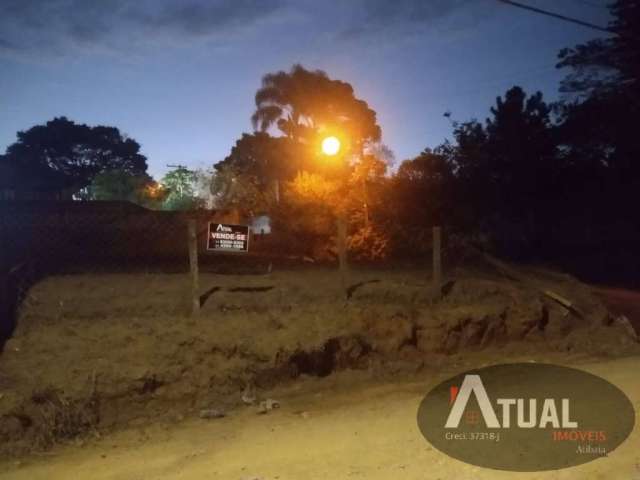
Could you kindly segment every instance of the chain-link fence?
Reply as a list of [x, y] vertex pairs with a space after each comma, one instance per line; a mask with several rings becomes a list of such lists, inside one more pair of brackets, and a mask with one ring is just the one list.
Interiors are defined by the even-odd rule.
[[12, 330], [17, 307], [30, 286], [45, 276], [57, 274], [110, 272], [122, 273], [139, 272], [154, 272], [175, 273], [188, 271], [187, 226], [188, 219], [195, 219], [200, 227], [201, 245], [204, 245], [205, 226], [215, 213], [209, 211], [183, 212], [150, 211], [125, 202], [97, 202], [21, 203], [4, 203], [0, 207], [0, 281], [0, 303], [2, 307], [2, 323], [0, 335], [5, 338]]
[[174, 212], [159, 212], [146, 210], [127, 203], [107, 202], [37, 205], [13, 204], [3, 212], [4, 247], [10, 268], [17, 268], [24, 263], [32, 263], [40, 272], [47, 273], [90, 272], [103, 270], [110, 271], [124, 271], [156, 269], [184, 269], [186, 265], [186, 214]]
[[[198, 267], [200, 272], [235, 274], [262, 274], [270, 272], [275, 261], [278, 267], [323, 262], [301, 253], [287, 236], [250, 234], [250, 253], [222, 255], [207, 251], [208, 222], [247, 223], [225, 213], [205, 210], [185, 212], [151, 211], [126, 202], [74, 202], [28, 203], [11, 202], [0, 204], [0, 298], [2, 321], [0, 327], [0, 338], [7, 338], [13, 330], [17, 308], [32, 285], [50, 275], [85, 273], [183, 273], [185, 288], [194, 290], [190, 272], [188, 224], [194, 221], [197, 237]], [[197, 291], [193, 291], [194, 297], [201, 294]], [[337, 255], [330, 262], [337, 262]]]

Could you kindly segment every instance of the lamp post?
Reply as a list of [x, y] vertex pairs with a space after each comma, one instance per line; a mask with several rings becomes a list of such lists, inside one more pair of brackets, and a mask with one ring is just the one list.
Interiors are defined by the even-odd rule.
[[[347, 225], [345, 212], [342, 208], [338, 207], [336, 222], [337, 224], [337, 246], [342, 290], [346, 292], [347, 284], [348, 267], [347, 260]], [[323, 155], [330, 157], [337, 156], [341, 151], [342, 145], [338, 137], [334, 136], [327, 136], [321, 140], [321, 150]]]

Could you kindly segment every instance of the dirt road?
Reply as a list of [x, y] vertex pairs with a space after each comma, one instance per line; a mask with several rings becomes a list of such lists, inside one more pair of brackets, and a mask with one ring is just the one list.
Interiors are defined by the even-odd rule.
[[[10, 480], [64, 480], [75, 479], [114, 480], [225, 479], [234, 480], [393, 479], [528, 479], [640, 480], [640, 428], [637, 424], [631, 436], [609, 457], [564, 470], [539, 473], [513, 473], [490, 470], [464, 464], [433, 449], [419, 433], [415, 418], [418, 405], [426, 391], [451, 373], [426, 374], [411, 381], [391, 383], [372, 380], [351, 372], [343, 372], [324, 379], [309, 379], [279, 392], [283, 407], [266, 415], [258, 415], [249, 407], [217, 420], [189, 419], [174, 425], [152, 425], [122, 431], [91, 442], [87, 445], [61, 447], [50, 455], [6, 462], [0, 466], [0, 478]], [[632, 357], [604, 362], [583, 364], [578, 367], [603, 377], [622, 388], [632, 401], [636, 410], [640, 412], [640, 358]]]
[[631, 290], [619, 288], [603, 287], [596, 287], [594, 290], [610, 310], [613, 313], [617, 315], [624, 315], [628, 318], [638, 334], [640, 335], [640, 291]]

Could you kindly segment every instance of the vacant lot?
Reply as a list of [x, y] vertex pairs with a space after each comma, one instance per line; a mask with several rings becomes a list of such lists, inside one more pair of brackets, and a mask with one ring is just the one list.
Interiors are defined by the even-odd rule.
[[[350, 273], [347, 292], [343, 291], [337, 271], [317, 269], [278, 271], [263, 275], [202, 275], [202, 312], [196, 319], [188, 315], [188, 281], [185, 275], [73, 275], [47, 278], [32, 289], [22, 307], [17, 330], [0, 358], [0, 449], [12, 474], [36, 478], [39, 466], [23, 455], [67, 444], [87, 446], [76, 452], [64, 448], [51, 466], [95, 469], [94, 454], [114, 462], [109, 478], [169, 478], [188, 465], [216, 465], [221, 478], [250, 478], [251, 467], [260, 467], [255, 475], [272, 475], [285, 464], [293, 468], [280, 478], [323, 478], [321, 473], [311, 477], [303, 471], [326, 472], [326, 478], [347, 477], [353, 459], [353, 474], [375, 479], [374, 470], [380, 469], [379, 478], [399, 477], [382, 468], [395, 468], [411, 477], [405, 450], [460, 467], [464, 472], [473, 470], [433, 452], [417, 433], [413, 420], [419, 399], [436, 379], [468, 366], [522, 359], [565, 363], [607, 361], [640, 353], [637, 337], [627, 322], [612, 316], [588, 287], [567, 276], [542, 270], [520, 269], [521, 280], [516, 281], [485, 267], [451, 270], [441, 299], [435, 300], [425, 271], [413, 269], [359, 270]], [[240, 399], [247, 386], [260, 398], [277, 398], [283, 407], [262, 417]], [[203, 421], [198, 417], [205, 408], [226, 414], [226, 418]], [[612, 368], [623, 377], [632, 363], [626, 360]], [[570, 309], [550, 297], [548, 293], [573, 301]], [[129, 476], [117, 474], [130, 461]], [[318, 464], [323, 455], [327, 459], [325, 471]], [[27, 463], [11, 467], [16, 457]], [[143, 457], [133, 457], [131, 446]], [[425, 462], [410, 467], [424, 469]]]

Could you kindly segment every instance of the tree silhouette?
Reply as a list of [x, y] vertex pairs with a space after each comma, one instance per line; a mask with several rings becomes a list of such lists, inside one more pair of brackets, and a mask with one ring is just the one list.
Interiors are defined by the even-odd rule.
[[273, 137], [265, 132], [257, 132], [253, 134], [244, 134], [236, 142], [229, 155], [223, 160], [214, 165], [216, 172], [212, 180], [212, 192], [217, 198], [216, 202], [219, 208], [243, 208], [254, 214], [270, 210], [279, 200], [283, 182], [292, 180], [296, 173], [303, 168], [305, 156], [301, 145], [287, 137]]
[[561, 91], [580, 95], [584, 98], [594, 94], [602, 94], [613, 91], [619, 93], [623, 91], [634, 98], [636, 102], [640, 99], [638, 95], [640, 87], [640, 0], [617, 0], [608, 7], [613, 18], [609, 26], [614, 35], [606, 38], [598, 38], [571, 48], [560, 50], [558, 68], [569, 67], [572, 71], [562, 82]]
[[[562, 91], [574, 95], [573, 99], [566, 101], [557, 108], [561, 119], [559, 135], [564, 161], [572, 167], [572, 173], [582, 180], [582, 186], [567, 183], [573, 189], [574, 197], [593, 203], [592, 209], [600, 210], [600, 221], [610, 221], [614, 217], [627, 217], [640, 187], [640, 145], [637, 139], [637, 120], [640, 115], [640, 0], [617, 0], [609, 7], [613, 18], [609, 27], [615, 34], [610, 37], [597, 39], [561, 51], [559, 67], [571, 70], [562, 84]], [[586, 198], [597, 190], [601, 201], [595, 202]]]
[[265, 75], [262, 80], [262, 86], [255, 95], [256, 110], [252, 118], [253, 126], [263, 132], [275, 124], [287, 137], [297, 140], [303, 139], [310, 140], [318, 130], [324, 128], [328, 129], [337, 128], [355, 144], [360, 145], [367, 141], [378, 141], [382, 134], [376, 120], [376, 114], [365, 101], [356, 98], [352, 86], [346, 82], [330, 79], [325, 72], [318, 70], [310, 71], [299, 65], [294, 65], [290, 72], [281, 71]]
[[[529, 96], [516, 85], [498, 98], [484, 124], [477, 121], [453, 122], [455, 143], [447, 142], [433, 150], [427, 149], [417, 157], [402, 164], [393, 178], [390, 204], [395, 204], [396, 218], [404, 226], [404, 230], [427, 229], [434, 225], [443, 224], [466, 232], [487, 234], [498, 243], [506, 242], [505, 247], [522, 253], [533, 248], [548, 224], [549, 214], [561, 193], [562, 164], [559, 160], [556, 139], [556, 126], [552, 123], [551, 107], [545, 103], [540, 92]], [[421, 236], [414, 232], [412, 237]]]
[[415, 227], [427, 229], [444, 223], [451, 224], [452, 200], [454, 177], [450, 146], [446, 144], [434, 150], [426, 149], [413, 159], [402, 162], [393, 178], [393, 186], [396, 193], [395, 198], [397, 203], [394, 209], [394, 217], [401, 223]]
[[68, 188], [76, 192], [88, 186], [97, 173], [109, 170], [118, 170], [132, 174], [144, 174], [147, 168], [146, 157], [140, 154], [140, 145], [134, 140], [122, 135], [117, 128], [102, 126], [90, 127], [84, 124], [77, 124], [64, 117], [58, 117], [42, 125], [34, 126], [28, 130], [17, 132], [18, 140], [8, 147], [2, 161], [17, 165], [22, 170], [33, 171], [36, 176], [41, 172], [52, 171], [60, 189]]
[[557, 176], [556, 148], [550, 115], [551, 109], [543, 100], [540, 92], [528, 97], [520, 87], [513, 87], [502, 97], [498, 97], [495, 106], [491, 108], [492, 116], [486, 120], [485, 126], [473, 121], [458, 125], [454, 132], [457, 142], [454, 162], [461, 189], [461, 201], [472, 205], [478, 220], [499, 217], [501, 221], [517, 222], [524, 221], [529, 225], [530, 235], [535, 229], [534, 224], [543, 213], [543, 204], [553, 198]]
[[486, 120], [487, 144], [489, 155], [489, 173], [494, 183], [502, 194], [502, 202], [517, 209], [537, 203], [549, 195], [548, 183], [553, 177], [553, 170], [555, 166], [555, 147], [551, 127], [550, 108], [542, 99], [542, 94], [538, 92], [528, 98], [520, 87], [513, 87], [502, 97], [497, 97], [496, 106], [491, 108], [493, 117]]
[[96, 175], [86, 190], [86, 200], [128, 201], [142, 205], [149, 206], [153, 203], [153, 194], [155, 191], [155, 186], [152, 178], [146, 174], [132, 174], [128, 172], [120, 170], [106, 170]]
[[227, 163], [218, 168], [212, 179], [211, 188], [211, 193], [214, 195], [216, 208], [223, 209], [229, 209], [247, 212], [252, 216], [269, 210], [275, 202], [275, 191], [267, 189], [257, 176], [247, 171], [243, 171], [232, 164]]
[[241, 138], [237, 140], [229, 155], [213, 167], [219, 171], [231, 166], [235, 171], [254, 176], [261, 183], [261, 187], [266, 188], [275, 180], [291, 179], [302, 165], [299, 161], [300, 156], [295, 144], [285, 137], [273, 137], [265, 132], [257, 132], [253, 134], [243, 134]]

